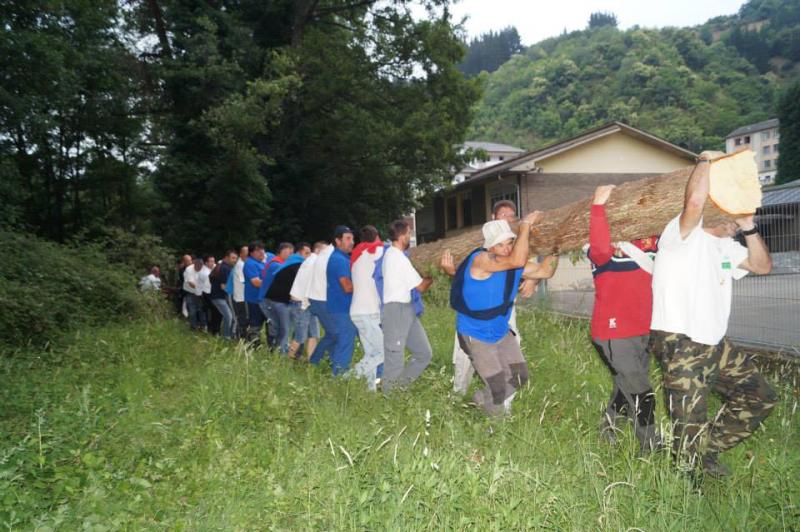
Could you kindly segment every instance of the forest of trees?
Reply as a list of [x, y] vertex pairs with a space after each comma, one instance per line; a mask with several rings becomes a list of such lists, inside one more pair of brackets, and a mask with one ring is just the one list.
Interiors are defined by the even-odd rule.
[[469, 43], [466, 55], [458, 67], [466, 77], [473, 77], [484, 71], [490, 73], [496, 70], [514, 55], [525, 51], [516, 27], [509, 27], [497, 32], [491, 31], [473, 39]]
[[[593, 14], [587, 29], [566, 34], [532, 45], [490, 75], [469, 134], [470, 138], [489, 139], [529, 148], [534, 148], [616, 119], [645, 129], [692, 150], [721, 149], [725, 135], [738, 126], [776, 117], [778, 100], [788, 80], [799, 78], [800, 67], [791, 53], [792, 47], [772, 43], [768, 62], [777, 70], [762, 71], [737, 44], [737, 35], [743, 34], [768, 41], [800, 34], [800, 25], [796, 17], [800, 10], [800, 0], [751, 0], [737, 16], [716, 18], [697, 28], [631, 29], [625, 31], [617, 30], [613, 14]], [[755, 19], [767, 21], [759, 32], [748, 32], [739, 28]]]
[[440, 0], [424, 0], [430, 14], [424, 21], [412, 16], [407, 0], [388, 3], [371, 0], [260, 0], [197, 2], [174, 0], [93, 0], [27, 1], [4, 3], [0, 9], [0, 202], [3, 206], [0, 223], [56, 240], [102, 238], [112, 228], [162, 235], [166, 243], [184, 251], [218, 251], [251, 238], [286, 239], [327, 237], [334, 224], [385, 223], [413, 207], [417, 193], [441, 184], [460, 160], [456, 147], [462, 140], [480, 91], [477, 81], [465, 80], [456, 67], [464, 52], [463, 39]]

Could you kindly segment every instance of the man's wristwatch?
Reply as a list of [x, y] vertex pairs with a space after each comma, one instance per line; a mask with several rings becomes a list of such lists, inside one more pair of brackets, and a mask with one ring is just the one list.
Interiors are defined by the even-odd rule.
[[746, 230], [742, 230], [741, 232], [743, 236], [748, 236], [756, 234], [758, 234], [758, 227], [755, 223], [752, 229]]

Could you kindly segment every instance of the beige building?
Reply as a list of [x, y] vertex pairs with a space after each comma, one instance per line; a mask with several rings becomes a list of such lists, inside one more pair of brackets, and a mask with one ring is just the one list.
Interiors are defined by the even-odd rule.
[[[417, 236], [420, 243], [455, 235], [472, 226], [479, 225], [490, 219], [492, 205], [503, 198], [515, 202], [520, 213], [552, 209], [591, 196], [599, 184], [618, 184], [676, 170], [694, 164], [696, 154], [644, 131], [619, 122], [613, 122], [531, 152], [527, 152], [474, 173], [468, 179], [437, 195], [423, 208], [416, 212]], [[559, 272], [549, 284], [552, 289], [591, 283], [589, 268], [585, 262], [573, 265], [565, 259], [559, 267]]]
[[741, 127], [731, 132], [726, 138], [725, 153], [732, 153], [743, 148], [750, 148], [755, 152], [759, 175], [759, 179], [762, 185], [769, 185], [774, 184], [777, 172], [777, 162], [779, 154], [779, 119], [771, 119], [766, 121]]

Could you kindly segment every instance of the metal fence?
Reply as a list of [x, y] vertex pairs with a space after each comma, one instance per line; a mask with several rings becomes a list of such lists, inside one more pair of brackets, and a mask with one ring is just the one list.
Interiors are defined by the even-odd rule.
[[[773, 258], [773, 271], [765, 276], [749, 275], [733, 283], [732, 309], [727, 337], [740, 344], [783, 351], [800, 357], [800, 183], [765, 190], [763, 206], [757, 213], [756, 220]], [[549, 290], [545, 287], [541, 294], [537, 294], [537, 301], [552, 310], [576, 316], [587, 317], [591, 315], [594, 298], [594, 293], [588, 273], [588, 263], [584, 261], [574, 265], [563, 259], [558, 269], [566, 270], [557, 274], [568, 281], [554, 284]]]

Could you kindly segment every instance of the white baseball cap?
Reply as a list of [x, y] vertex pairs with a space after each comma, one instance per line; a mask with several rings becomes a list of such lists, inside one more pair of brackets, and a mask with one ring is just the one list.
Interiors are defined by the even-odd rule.
[[494, 220], [485, 223], [482, 228], [482, 232], [484, 237], [484, 248], [488, 249], [509, 239], [515, 239], [516, 235], [511, 229], [507, 221], [505, 220]]

